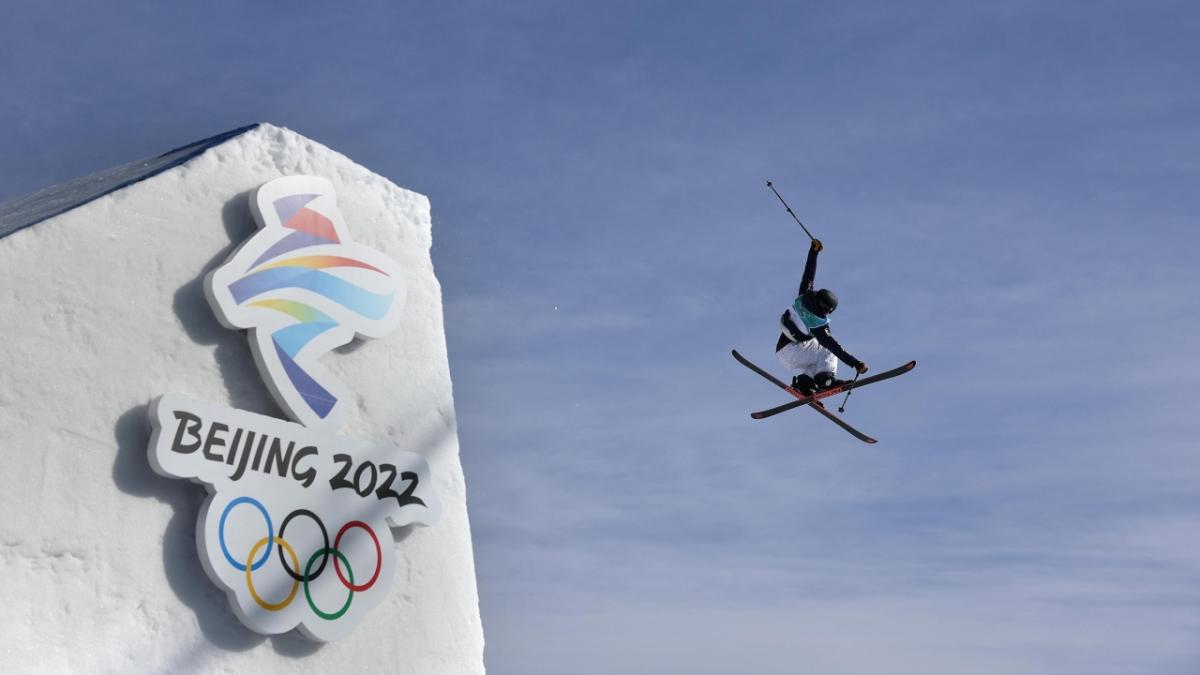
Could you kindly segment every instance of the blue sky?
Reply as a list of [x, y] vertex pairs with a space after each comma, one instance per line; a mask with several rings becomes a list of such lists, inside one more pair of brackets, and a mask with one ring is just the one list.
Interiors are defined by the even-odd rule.
[[[1200, 519], [1196, 359], [1200, 150], [1200, 9], [1185, 2], [829, 3], [308, 3], [12, 2], [0, 27], [0, 200], [259, 120], [294, 128], [433, 200], [435, 264], [442, 286], [491, 673], [1194, 673], [1200, 670]], [[728, 357], [732, 347], [772, 369], [778, 317], [798, 282], [808, 241], [764, 185], [771, 178], [826, 247], [816, 279], [842, 297], [833, 330], [846, 347], [878, 370], [917, 358], [914, 374], [852, 395], [846, 417], [881, 440], [867, 447], [805, 409], [756, 423], [747, 412], [783, 402], [777, 392]]]

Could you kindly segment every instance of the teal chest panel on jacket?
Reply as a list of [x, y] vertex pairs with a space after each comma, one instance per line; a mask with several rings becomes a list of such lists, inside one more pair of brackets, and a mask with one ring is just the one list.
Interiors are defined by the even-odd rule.
[[813, 313], [803, 306], [802, 298], [797, 297], [793, 304], [793, 311], [796, 318], [798, 318], [806, 330], [810, 332], [814, 329], [828, 324], [830, 320], [826, 317], [821, 317]]

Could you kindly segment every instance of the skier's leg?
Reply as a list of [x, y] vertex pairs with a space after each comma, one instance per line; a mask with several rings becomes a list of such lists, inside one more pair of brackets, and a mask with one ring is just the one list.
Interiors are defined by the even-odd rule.
[[817, 345], [815, 350], [816, 340], [810, 340], [803, 343], [788, 343], [777, 351], [777, 356], [781, 362], [790, 369], [799, 372], [792, 380], [792, 387], [806, 394], [812, 393], [817, 387], [811, 375], [816, 371], [820, 355], [817, 350], [824, 350]]
[[838, 360], [831, 352], [823, 349], [824, 353], [824, 357], [817, 365], [819, 372], [813, 375], [814, 380], [818, 389], [825, 389], [836, 386], [844, 382], [836, 378]]
[[827, 350], [823, 348], [824, 354], [822, 372], [827, 372], [836, 377], [838, 366], [838, 361], [837, 357]]
[[811, 340], [801, 345], [805, 352], [803, 369], [804, 373], [815, 378], [819, 374], [826, 372], [836, 373], [837, 359], [829, 350], [823, 347], [815, 340]]
[[801, 345], [789, 342], [776, 352], [776, 356], [783, 365], [790, 370], [803, 370], [808, 367], [811, 360], [810, 355], [805, 352]]

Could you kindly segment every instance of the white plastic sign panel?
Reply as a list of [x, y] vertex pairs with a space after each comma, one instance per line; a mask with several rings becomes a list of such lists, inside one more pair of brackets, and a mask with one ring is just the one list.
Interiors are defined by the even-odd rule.
[[387, 595], [393, 579], [395, 544], [389, 527], [434, 524], [440, 511], [427, 462], [417, 453], [337, 436], [342, 413], [354, 396], [349, 386], [333, 377], [317, 359], [357, 336], [380, 338], [399, 323], [405, 293], [397, 264], [382, 253], [353, 242], [340, 213], [332, 185], [320, 177], [292, 176], [270, 181], [255, 192], [251, 207], [261, 229], [206, 278], [206, 296], [223, 326], [247, 330], [258, 371], [292, 422], [223, 406], [178, 393], [164, 394], [151, 405], [149, 459], [156, 473], [203, 483], [211, 494], [200, 511], [196, 542], [206, 574], [228, 594], [240, 621], [257, 632], [273, 635], [297, 628], [313, 639], [328, 641], [345, 635]]

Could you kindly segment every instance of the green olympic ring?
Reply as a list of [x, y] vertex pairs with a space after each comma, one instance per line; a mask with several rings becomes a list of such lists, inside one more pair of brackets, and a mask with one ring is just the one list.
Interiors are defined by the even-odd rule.
[[316, 615], [325, 620], [335, 620], [341, 617], [350, 607], [354, 594], [354, 589], [348, 589], [348, 595], [344, 604], [337, 612], [327, 613], [317, 607], [310, 594], [308, 578], [311, 578], [311, 569], [318, 557], [333, 553], [346, 567], [352, 585], [354, 581], [353, 571], [345, 555], [335, 548], [325, 548], [315, 551], [306, 564], [303, 584], [305, 596], [309, 606]]

